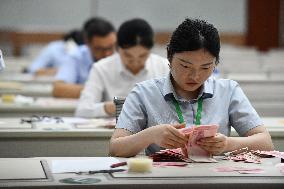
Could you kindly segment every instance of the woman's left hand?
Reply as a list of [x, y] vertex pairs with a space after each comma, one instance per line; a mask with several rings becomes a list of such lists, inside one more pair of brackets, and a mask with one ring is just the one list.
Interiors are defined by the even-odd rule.
[[199, 146], [210, 153], [210, 154], [215, 155], [222, 154], [220, 153], [224, 152], [228, 144], [228, 137], [220, 133], [217, 133], [214, 137], [210, 137], [201, 139], [200, 140], [196, 142]]

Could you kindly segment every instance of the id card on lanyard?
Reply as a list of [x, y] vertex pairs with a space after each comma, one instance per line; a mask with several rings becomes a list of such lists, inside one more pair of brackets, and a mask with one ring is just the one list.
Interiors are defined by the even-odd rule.
[[[195, 121], [194, 119], [193, 121], [195, 125], [200, 125], [201, 123], [201, 118], [202, 108], [202, 104], [203, 100], [202, 97], [200, 97], [197, 102], [198, 103], [197, 112], [195, 117]], [[181, 124], [184, 123], [184, 117], [183, 117], [181, 109], [178, 101], [173, 97], [172, 96], [173, 105], [174, 103], [175, 107], [179, 120], [180, 125]]]

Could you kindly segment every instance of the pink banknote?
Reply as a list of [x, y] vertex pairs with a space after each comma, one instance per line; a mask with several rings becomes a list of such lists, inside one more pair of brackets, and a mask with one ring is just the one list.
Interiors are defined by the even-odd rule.
[[219, 127], [216, 125], [199, 125], [201, 126], [196, 126], [194, 127], [181, 129], [181, 131], [185, 134], [191, 135], [190, 136], [191, 140], [189, 140], [188, 145], [183, 148], [172, 149], [168, 149], [162, 150], [156, 153], [151, 155], [154, 161], [175, 161], [196, 162], [216, 162], [216, 160], [212, 158], [210, 154], [195, 143], [197, 141], [203, 138], [215, 136]]
[[276, 165], [277, 169], [278, 167], [280, 171], [283, 175], [284, 173], [284, 163], [280, 163]]
[[203, 138], [212, 137], [216, 135], [218, 128], [218, 126], [216, 125], [201, 125], [199, 126], [193, 127], [191, 136], [189, 142], [188, 140], [187, 153], [187, 157], [196, 162], [215, 162], [214, 159], [211, 158], [211, 154], [210, 154], [205, 150], [200, 147], [196, 142], [201, 139]]

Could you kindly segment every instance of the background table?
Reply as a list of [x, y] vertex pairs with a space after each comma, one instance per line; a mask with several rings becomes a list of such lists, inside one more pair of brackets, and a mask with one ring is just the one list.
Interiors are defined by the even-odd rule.
[[16, 103], [18, 102], [10, 103], [5, 103], [0, 101], [0, 117], [6, 118], [9, 117], [23, 117], [35, 115], [56, 116], [66, 117], [67, 116], [73, 116], [75, 110], [78, 103], [78, 99], [65, 99], [61, 98], [45, 97], [36, 97], [38, 98], [33, 98], [35, 102], [31, 103]]
[[[32, 128], [26, 125], [20, 125], [20, 118], [0, 118], [0, 158], [17, 157], [35, 157], [39, 156], [48, 157], [64, 156], [66, 157], [89, 156], [108, 156], [109, 148], [109, 142], [113, 132], [113, 129], [109, 129], [100, 127], [87, 128], [78, 128], [78, 126], [56, 127], [55, 124], [48, 125], [43, 128], [39, 126], [39, 127]], [[267, 127], [272, 137], [276, 150], [284, 151], [284, 118], [263, 118], [264, 123]], [[236, 132], [232, 129], [231, 136], [238, 136]], [[5, 127], [7, 124], [10, 128]], [[13, 128], [10, 126], [16, 126]]]

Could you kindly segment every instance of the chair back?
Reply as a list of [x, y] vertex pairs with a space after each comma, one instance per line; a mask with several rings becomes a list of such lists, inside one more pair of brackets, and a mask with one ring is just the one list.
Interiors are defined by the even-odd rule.
[[118, 119], [118, 118], [120, 114], [124, 103], [126, 98], [124, 97], [119, 97], [115, 96], [113, 101], [116, 107], [116, 123]]

